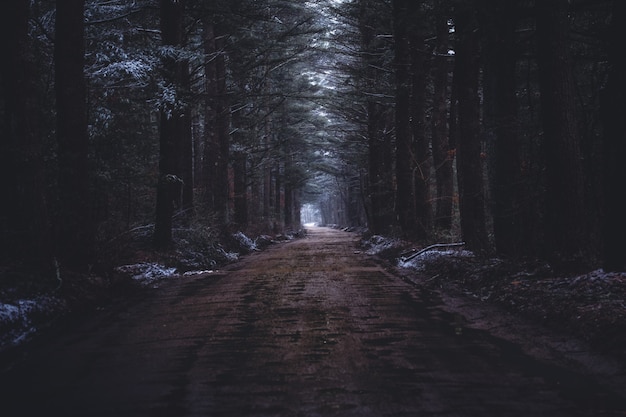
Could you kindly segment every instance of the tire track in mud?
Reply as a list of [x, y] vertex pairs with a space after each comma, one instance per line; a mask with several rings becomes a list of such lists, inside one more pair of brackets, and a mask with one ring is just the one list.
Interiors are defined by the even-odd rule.
[[624, 416], [622, 399], [597, 387], [576, 373], [529, 358], [516, 346], [476, 330], [461, 327], [457, 318], [441, 309], [440, 300], [384, 270], [370, 258], [356, 250], [357, 236], [336, 230], [311, 228], [308, 237], [273, 247], [264, 252], [252, 255], [219, 274], [182, 279], [154, 292], [144, 301], [115, 310], [51, 339], [31, 352], [30, 358], [2, 377], [2, 392], [7, 393], [5, 405], [16, 415], [117, 416], [361, 416]]

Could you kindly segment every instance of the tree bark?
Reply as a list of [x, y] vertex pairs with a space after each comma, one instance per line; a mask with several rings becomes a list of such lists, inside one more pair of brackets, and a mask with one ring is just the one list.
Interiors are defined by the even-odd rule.
[[495, 243], [497, 253], [504, 256], [517, 257], [530, 254], [535, 246], [529, 240], [525, 221], [527, 214], [525, 185], [522, 173], [521, 155], [521, 146], [518, 131], [516, 84], [517, 49], [515, 43], [515, 31], [517, 20], [515, 1], [508, 5], [496, 0], [485, 0], [481, 6], [482, 26], [485, 32], [484, 77], [484, 122], [489, 149], [490, 173]]
[[218, 223], [225, 225], [229, 222], [228, 199], [229, 192], [228, 185], [228, 165], [230, 141], [229, 136], [230, 110], [226, 88], [226, 70], [224, 33], [220, 25], [213, 22], [212, 17], [207, 17], [204, 21], [204, 43], [207, 60], [205, 66], [206, 109], [205, 120], [204, 172], [203, 179], [205, 200], [208, 204], [208, 209], [216, 215]]
[[613, 3], [610, 56], [610, 69], [608, 82], [603, 92], [602, 101], [602, 109], [604, 132], [603, 157], [603, 179], [604, 183], [603, 190], [603, 266], [606, 271], [626, 271], [626, 201], [621, 190], [626, 182], [626, 165], [623, 160], [626, 153], [626, 86], [626, 59], [623, 55], [621, 48], [623, 43], [622, 34], [622, 24], [626, 18], [626, 1], [616, 0]]
[[190, 216], [194, 206], [194, 193], [195, 187], [194, 164], [194, 139], [192, 129], [192, 108], [189, 102], [191, 93], [191, 83], [190, 64], [188, 60], [184, 60], [181, 64], [181, 86], [185, 95], [186, 107], [183, 112], [182, 120], [181, 133], [182, 148], [181, 157], [181, 178], [183, 182], [182, 199], [182, 209]]
[[380, 68], [383, 68], [382, 53], [376, 49], [378, 42], [375, 29], [376, 25], [371, 5], [368, 1], [360, 0], [359, 19], [360, 45], [362, 50], [363, 70], [364, 76], [360, 77], [363, 91], [372, 94], [366, 100], [366, 130], [368, 150], [367, 200], [368, 210], [368, 225], [373, 234], [388, 234], [391, 230], [394, 220], [393, 150], [391, 140], [388, 111], [383, 104], [374, 97], [384, 80], [384, 75]]
[[426, 135], [426, 107], [427, 75], [429, 71], [429, 61], [426, 57], [426, 51], [427, 47], [424, 42], [423, 29], [421, 25], [425, 25], [424, 18], [420, 15], [419, 2], [411, 2], [409, 14], [411, 20], [410, 29], [411, 81], [411, 121], [413, 141], [414, 169], [413, 182], [414, 186], [416, 222], [415, 227], [416, 236], [427, 241], [432, 233], [433, 219], [430, 188], [431, 166], [431, 160], [430, 143]]
[[453, 166], [454, 154], [450, 146], [448, 134], [448, 92], [449, 60], [447, 56], [449, 48], [449, 33], [448, 24], [449, 16], [439, 2], [436, 19], [436, 28], [437, 42], [433, 81], [432, 138], [433, 161], [436, 180], [436, 189], [435, 226], [448, 231], [452, 225], [454, 182]]
[[[176, 206], [180, 207], [183, 181], [182, 177], [181, 156], [184, 131], [184, 115], [175, 103], [162, 103], [160, 114], [159, 180], [157, 192], [156, 217], [154, 235], [154, 246], [160, 249], [169, 247], [172, 243], [172, 223], [174, 211]], [[160, 19], [162, 43], [164, 47], [181, 47], [183, 40], [183, 12], [184, 4], [182, 0], [160, 0], [161, 14]], [[182, 64], [174, 51], [172, 55], [166, 52], [163, 58], [163, 77], [167, 86], [176, 91], [177, 97], [183, 80]]]
[[416, 223], [415, 200], [413, 181], [414, 157], [412, 147], [411, 115], [410, 110], [411, 106], [410, 53], [408, 33], [408, 21], [407, 17], [410, 0], [393, 0], [394, 47], [395, 80], [396, 86], [395, 121], [396, 143], [396, 212], [399, 224], [404, 233], [410, 236], [415, 235]]
[[38, 84], [39, 74], [32, 43], [29, 37], [29, 22], [30, 0], [11, 0], [3, 3], [2, 10], [0, 44], [5, 54], [1, 67], [0, 77], [2, 84], [2, 105], [4, 116], [0, 146], [1, 161], [0, 172], [2, 188], [8, 197], [0, 209], [0, 233], [4, 238], [0, 246], [3, 258], [14, 260], [24, 260], [34, 267], [51, 267], [51, 230], [45, 193], [44, 166], [42, 143], [42, 116], [43, 102]]
[[556, 260], [581, 262], [585, 256], [588, 235], [585, 204], [584, 182], [580, 148], [580, 132], [577, 124], [575, 100], [575, 87], [570, 58], [568, 34], [569, 33], [568, 0], [544, 0], [536, 3], [538, 17], [537, 24], [538, 59], [540, 89], [541, 93], [541, 111], [543, 126], [543, 141], [546, 157], [546, 175], [547, 179], [546, 200], [546, 236], [548, 255]]
[[248, 210], [247, 183], [248, 179], [247, 170], [247, 157], [245, 152], [238, 152], [233, 155], [234, 194], [234, 214], [233, 218], [235, 223], [240, 227], [245, 227], [248, 223]]
[[479, 38], [474, 6], [459, 7], [455, 16], [456, 32], [459, 39], [456, 50], [455, 81], [458, 87], [458, 111], [459, 131], [457, 155], [457, 177], [458, 175], [460, 213], [462, 234], [468, 249], [480, 253], [488, 252], [489, 244], [486, 227], [483, 175], [480, 118], [480, 95], [479, 88], [480, 58]]
[[89, 185], [90, 172], [88, 158], [88, 140], [86, 94], [86, 84], [84, 74], [84, 0], [67, 0], [57, 2], [56, 7], [55, 42], [54, 56], [55, 62], [55, 88], [57, 108], [58, 175], [59, 217], [57, 236], [60, 263], [64, 266], [78, 270], [86, 270], [93, 262], [95, 255], [95, 231]]

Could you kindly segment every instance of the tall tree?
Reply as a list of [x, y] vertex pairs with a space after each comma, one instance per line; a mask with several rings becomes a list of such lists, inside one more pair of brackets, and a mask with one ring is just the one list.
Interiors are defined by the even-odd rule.
[[59, 260], [63, 266], [79, 270], [87, 268], [94, 260], [95, 231], [90, 192], [90, 172], [88, 158], [88, 141], [86, 87], [84, 72], [85, 51], [84, 38], [84, 14], [85, 4], [84, 0], [57, 1], [56, 11], [54, 55], [55, 67], [55, 87], [57, 110], [58, 171], [59, 221], [56, 238], [59, 244]]
[[385, 56], [385, 45], [380, 42], [377, 31], [377, 19], [381, 16], [370, 0], [360, 0], [358, 11], [358, 28], [360, 36], [361, 61], [363, 68], [359, 79], [360, 91], [365, 94], [365, 119], [368, 153], [368, 184], [367, 188], [369, 212], [368, 219], [370, 230], [376, 234], [382, 234], [389, 233], [394, 222], [393, 165], [393, 158], [391, 137], [390, 112], [380, 96], [385, 84], [384, 60]]
[[203, 18], [203, 41], [206, 60], [205, 67], [205, 76], [206, 108], [204, 133], [205, 137], [203, 164], [203, 186], [205, 198], [209, 208], [217, 217], [218, 223], [227, 224], [229, 219], [228, 212], [228, 163], [230, 142], [229, 138], [230, 108], [227, 95], [225, 36], [226, 37], [223, 23], [215, 21], [220, 17], [215, 11], [211, 10]]
[[412, 1], [409, 7], [409, 33], [411, 68], [411, 122], [413, 139], [412, 152], [415, 164], [413, 179], [414, 186], [416, 223], [415, 227], [416, 235], [421, 239], [427, 240], [432, 233], [433, 219], [430, 188], [431, 172], [431, 161], [430, 142], [427, 137], [426, 130], [426, 97], [428, 86], [428, 77], [430, 61], [427, 57], [427, 46], [425, 42], [428, 19], [421, 7], [422, 2]]
[[179, 89], [183, 80], [183, 67], [181, 63], [179, 49], [183, 43], [183, 20], [184, 0], [160, 0], [160, 24], [163, 49], [162, 58], [164, 86], [164, 96], [161, 103], [160, 118], [160, 124], [159, 177], [157, 191], [156, 216], [154, 235], [154, 243], [157, 248], [164, 248], [172, 244], [172, 220], [176, 204], [180, 204], [180, 199], [182, 188], [182, 173], [181, 162], [182, 142], [185, 132], [184, 113], [180, 107]]
[[40, 267], [50, 262], [51, 251], [50, 242], [50, 226], [45, 192], [44, 165], [42, 143], [43, 103], [34, 46], [29, 34], [30, 1], [26, 0], [11, 0], [3, 4], [1, 41], [5, 52], [0, 74], [3, 95], [2, 99], [4, 112], [0, 148], [3, 189], [8, 197], [0, 212], [1, 223], [8, 229], [5, 233], [8, 239], [2, 242], [2, 253], [11, 259], [21, 259]]
[[481, 25], [485, 39], [484, 68], [484, 121], [489, 151], [494, 231], [496, 250], [499, 254], [513, 257], [528, 254], [534, 245], [525, 238], [528, 236], [524, 221], [526, 217], [524, 206], [526, 192], [522, 174], [521, 145], [518, 133], [518, 118], [516, 65], [518, 52], [515, 40], [515, 33], [518, 16], [516, 2], [504, 4], [495, 0], [485, 0], [480, 5]]
[[603, 179], [604, 183], [603, 192], [604, 196], [603, 233], [603, 268], [608, 271], [626, 271], [626, 203], [622, 192], [623, 186], [626, 181], [626, 165], [622, 159], [626, 152], [626, 98], [626, 60], [621, 51], [622, 38], [621, 34], [622, 30], [621, 25], [626, 17], [626, 1], [614, 0], [610, 44], [610, 69], [608, 81], [603, 93], [602, 107], [604, 130], [603, 162], [604, 171]]
[[576, 113], [575, 81], [573, 76], [570, 55], [569, 30], [569, 0], [544, 0], [536, 3], [539, 80], [541, 95], [541, 110], [543, 130], [543, 142], [546, 158], [546, 234], [547, 246], [550, 256], [566, 261], [583, 260], [588, 236], [585, 203], [585, 184], [581, 159], [580, 142], [581, 138]]
[[449, 31], [448, 22], [450, 18], [445, 2], [437, 2], [435, 12], [435, 24], [436, 40], [433, 82], [432, 136], [432, 148], [436, 185], [435, 225], [442, 229], [450, 229], [452, 225], [453, 209], [454, 179], [453, 167], [454, 153], [451, 148], [448, 133], [448, 83], [450, 62], [449, 47]]
[[476, 10], [473, 2], [457, 3], [454, 19], [458, 40], [456, 48], [456, 59], [454, 73], [455, 80], [458, 90], [458, 114], [459, 132], [457, 154], [457, 168], [461, 224], [462, 234], [468, 248], [476, 252], [484, 252], [490, 249], [486, 227], [481, 138], [479, 77], [480, 69], [480, 42], [477, 23]]
[[411, 113], [411, 95], [409, 31], [409, 17], [410, 0], [393, 0], [393, 13], [395, 81], [395, 95], [396, 99], [395, 108], [396, 155], [396, 212], [400, 226], [405, 233], [412, 236], [415, 234], [416, 223], [415, 200], [413, 182], [414, 157], [412, 146]]

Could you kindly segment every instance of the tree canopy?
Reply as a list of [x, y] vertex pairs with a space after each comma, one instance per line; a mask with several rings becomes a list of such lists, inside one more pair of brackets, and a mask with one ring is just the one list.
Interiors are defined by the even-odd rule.
[[3, 263], [35, 263], [45, 270], [64, 268], [87, 270], [107, 263], [121, 237], [134, 230], [149, 230], [155, 249], [167, 249], [202, 229], [217, 234], [243, 230], [267, 233], [301, 228], [303, 206], [309, 220], [401, 237], [425, 244], [463, 240], [472, 251], [518, 259], [538, 257], [568, 268], [626, 269], [625, 225], [619, 186], [626, 178], [619, 158], [624, 140], [620, 114], [624, 86], [615, 24], [623, 12], [621, 2], [573, 0], [515, 1], [470, 0], [418, 1], [396, 0], [233, 0], [45, 1], [13, 0], [3, 3], [1, 92], [2, 136], [2, 183], [7, 199], [0, 212]]

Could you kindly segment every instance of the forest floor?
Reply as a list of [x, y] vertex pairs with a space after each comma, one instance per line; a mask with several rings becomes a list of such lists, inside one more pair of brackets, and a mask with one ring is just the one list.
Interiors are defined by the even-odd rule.
[[[361, 250], [384, 261], [388, 266], [418, 286], [438, 293], [452, 304], [462, 305], [456, 299], [471, 301], [480, 309], [491, 306], [557, 332], [574, 336], [600, 353], [626, 360], [626, 273], [605, 273], [599, 270], [580, 275], [557, 274], [549, 265], [536, 263], [512, 264], [496, 259], [481, 259], [464, 250], [435, 250], [426, 252], [407, 261], [402, 260], [402, 254], [411, 253], [412, 243], [374, 236], [361, 241]], [[60, 317], [72, 312], [99, 309], [119, 297], [125, 296], [145, 287], [157, 287], [160, 281], [184, 274], [211, 272], [200, 265], [194, 270], [174, 254], [162, 255], [138, 251], [128, 263], [115, 269], [110, 276], [66, 277], [64, 283], [50, 282], [46, 285], [32, 284], [28, 279], [15, 286], [7, 285], [12, 280], [0, 280], [0, 351], [17, 346]], [[262, 249], [276, 241], [267, 236], [251, 240], [240, 234], [237, 252], [223, 251], [222, 265], [228, 262], [236, 262], [240, 255]], [[471, 317], [475, 312], [467, 310], [460, 313]], [[295, 236], [279, 236], [277, 240], [288, 240]]]
[[378, 256], [408, 279], [423, 287], [437, 292], [453, 301], [455, 297], [473, 301], [482, 308], [492, 306], [507, 312], [512, 317], [518, 317], [564, 335], [571, 335], [601, 354], [607, 354], [626, 362], [626, 273], [607, 273], [600, 269], [581, 274], [566, 274], [555, 271], [549, 264], [533, 262], [515, 264], [498, 259], [482, 259], [461, 248], [427, 251], [408, 260], [415, 251], [410, 243], [399, 240], [374, 236], [361, 242], [368, 253]]

